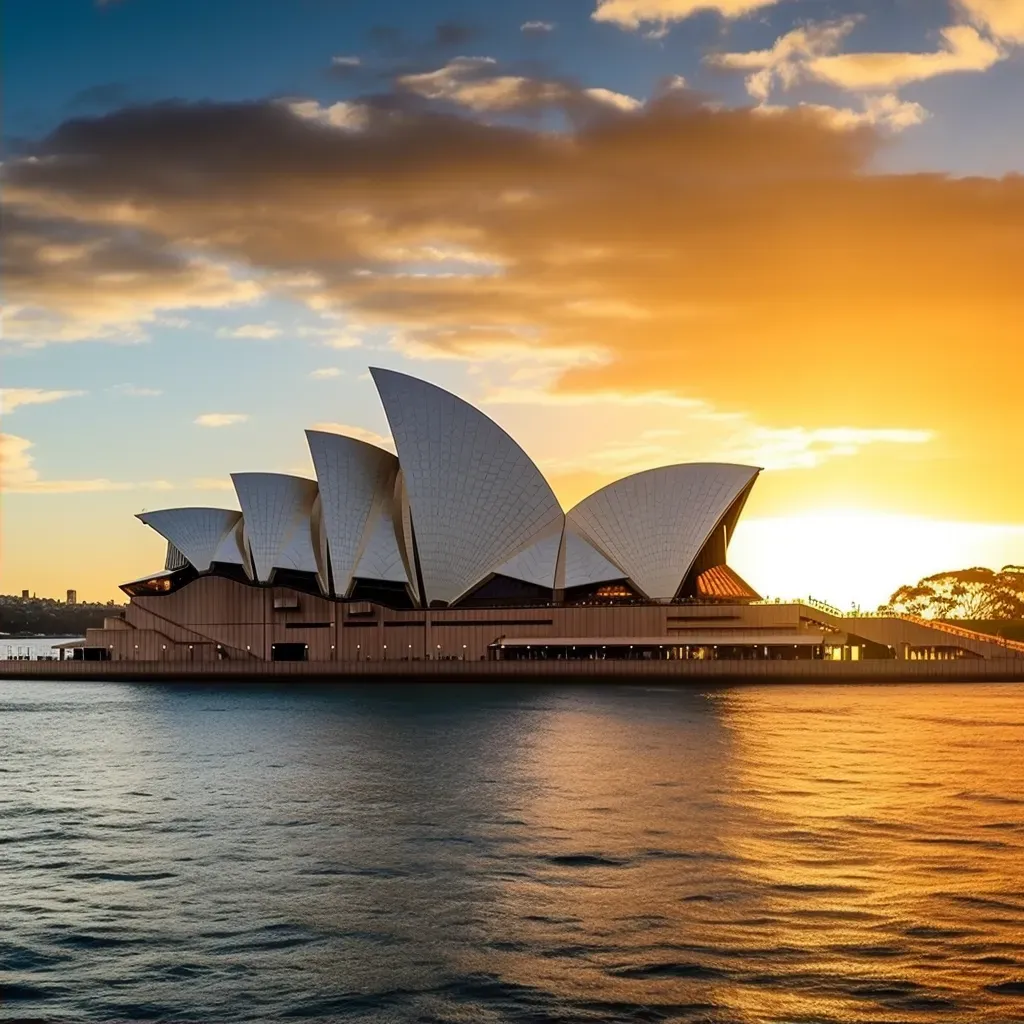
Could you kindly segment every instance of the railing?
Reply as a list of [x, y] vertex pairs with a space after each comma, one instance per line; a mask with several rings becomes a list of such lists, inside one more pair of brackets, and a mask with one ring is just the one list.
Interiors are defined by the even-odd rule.
[[930, 619], [909, 614], [900, 614], [892, 616], [912, 623], [944, 632], [950, 635], [976, 642], [993, 643], [1013, 651], [1024, 654], [1024, 642], [1014, 641], [997, 634], [983, 633], [936, 619]]

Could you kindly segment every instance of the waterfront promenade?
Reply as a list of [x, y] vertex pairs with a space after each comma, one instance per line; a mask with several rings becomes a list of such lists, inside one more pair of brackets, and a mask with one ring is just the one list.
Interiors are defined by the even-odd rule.
[[884, 660], [846, 661], [639, 661], [617, 660], [571, 661], [411, 661], [295, 662], [218, 661], [189, 663], [164, 661], [0, 661], [0, 679], [30, 680], [154, 682], [312, 682], [381, 680], [419, 682], [496, 682], [528, 680], [576, 682], [599, 681], [670, 684], [793, 682], [846, 683], [1024, 681], [1024, 657], [922, 661]]

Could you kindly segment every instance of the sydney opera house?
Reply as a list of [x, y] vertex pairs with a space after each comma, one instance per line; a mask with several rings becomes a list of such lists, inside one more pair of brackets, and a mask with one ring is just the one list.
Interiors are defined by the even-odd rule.
[[727, 563], [728, 546], [760, 470], [755, 467], [714, 463], [679, 464], [648, 470], [612, 482], [565, 512], [537, 465], [503, 429], [473, 406], [437, 386], [395, 371], [375, 369], [371, 372], [391, 428], [397, 455], [353, 437], [313, 430], [305, 432], [317, 479], [276, 473], [244, 472], [231, 475], [239, 509], [187, 507], [141, 513], [138, 518], [167, 541], [164, 568], [122, 586], [131, 600], [124, 613], [90, 633], [75, 658], [183, 661], [237, 659], [333, 661], [456, 659], [824, 659], [985, 657], [994, 645], [981, 636], [946, 632], [907, 619], [849, 619], [809, 603], [766, 603]]

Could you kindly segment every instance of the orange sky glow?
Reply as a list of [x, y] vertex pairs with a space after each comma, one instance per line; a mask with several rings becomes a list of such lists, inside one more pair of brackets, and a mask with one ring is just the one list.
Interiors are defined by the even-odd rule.
[[[954, 6], [954, 29], [935, 55], [838, 53], [856, 23], [780, 31], [777, 46], [701, 59], [721, 76], [741, 69], [745, 102], [724, 103], [680, 81], [652, 83], [648, 95], [502, 74], [497, 59], [454, 57], [391, 80], [387, 104], [362, 95], [131, 104], [58, 122], [5, 164], [4, 520], [0, 591], [115, 597], [118, 583], [160, 566], [161, 541], [130, 518], [140, 509], [190, 504], [234, 505], [226, 473], [250, 469], [310, 472], [300, 431], [324, 420], [378, 435], [387, 429], [364, 368], [389, 365], [453, 389], [504, 425], [537, 461], [566, 507], [617, 476], [676, 461], [733, 461], [763, 465], [730, 559], [763, 594], [877, 606], [897, 585], [962, 564], [1024, 562], [1024, 477], [1016, 451], [1024, 370], [1024, 177], [1020, 173], [958, 174], [942, 169], [892, 170], [922, 115], [918, 98], [869, 92], [1000, 64], [1020, 70], [1014, 24], [992, 21], [976, 1]], [[606, 0], [587, 30], [624, 33], [650, 21], [686, 20], [694, 6]], [[797, 53], [803, 78], [870, 100], [854, 119], [845, 101], [781, 103]]]

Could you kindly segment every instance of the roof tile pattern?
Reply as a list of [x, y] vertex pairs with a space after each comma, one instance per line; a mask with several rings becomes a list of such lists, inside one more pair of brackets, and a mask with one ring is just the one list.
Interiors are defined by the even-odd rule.
[[375, 518], [373, 527], [353, 575], [357, 578], [405, 583], [409, 581], [400, 552], [396, 535], [396, 524], [394, 516], [393, 500], [389, 500]]
[[[366, 442], [348, 436], [307, 429], [306, 436], [318, 480], [321, 505], [321, 527], [331, 565], [335, 595], [346, 596], [372, 545], [373, 553], [368, 564], [390, 567], [391, 576], [373, 576], [379, 579], [394, 579], [393, 562], [401, 562], [393, 529], [381, 531], [380, 524], [383, 514], [389, 517], [399, 461], [393, 454]], [[406, 581], [403, 570], [398, 581]]]
[[244, 549], [243, 539], [244, 531], [244, 522], [240, 514], [235, 526], [225, 535], [214, 554], [213, 561], [228, 564], [241, 565], [245, 566], [247, 574], [251, 575], [251, 569], [243, 555]]
[[626, 574], [577, 533], [570, 525], [566, 526], [564, 548], [564, 578], [561, 585], [565, 588], [589, 585], [612, 580], [622, 579]]
[[259, 582], [269, 582], [275, 568], [317, 573], [317, 566], [312, 543], [310, 517], [317, 494], [317, 482], [292, 475], [269, 473], [237, 473], [231, 475], [244, 516], [245, 534]]
[[395, 517], [395, 531], [399, 546], [401, 558], [416, 602], [422, 601], [416, 577], [411, 512], [404, 480], [404, 474], [400, 468], [396, 479], [393, 500], [393, 513]]
[[558, 554], [564, 528], [564, 519], [553, 523], [544, 535], [527, 546], [495, 570], [497, 574], [506, 576], [550, 589], [556, 587], [556, 573]]
[[564, 515], [546, 479], [518, 444], [482, 412], [439, 387], [398, 372], [371, 368], [395, 440], [409, 501], [426, 603], [456, 601], [495, 569], [547, 531]]
[[755, 467], [713, 463], [696, 463], [663, 467], [641, 472], [614, 482], [584, 499], [567, 514], [569, 524], [625, 572], [634, 586], [650, 600], [671, 601], [704, 544], [728, 510], [759, 473]]
[[200, 572], [207, 571], [222, 540], [231, 532], [242, 516], [238, 511], [218, 508], [196, 507], [183, 507], [139, 513], [138, 519], [155, 530], [179, 551]]

